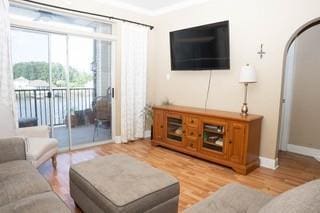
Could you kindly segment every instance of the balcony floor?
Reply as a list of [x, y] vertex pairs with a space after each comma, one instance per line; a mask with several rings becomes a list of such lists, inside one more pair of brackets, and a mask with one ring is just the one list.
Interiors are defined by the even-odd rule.
[[[93, 142], [94, 130], [94, 126], [92, 123], [91, 125], [87, 125], [79, 126], [72, 128], [71, 129], [72, 145], [75, 146], [95, 143]], [[59, 148], [67, 148], [69, 145], [69, 140], [68, 127], [66, 126], [59, 126], [54, 128], [54, 136], [52, 137], [56, 138], [59, 142]], [[111, 129], [107, 128], [99, 127], [95, 134], [95, 142], [99, 142], [109, 140], [113, 139], [112, 138]]]

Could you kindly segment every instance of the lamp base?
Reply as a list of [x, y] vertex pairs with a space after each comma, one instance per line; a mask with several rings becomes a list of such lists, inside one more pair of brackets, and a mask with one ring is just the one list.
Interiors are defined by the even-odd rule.
[[243, 103], [243, 104], [241, 108], [241, 115], [243, 116], [247, 116], [248, 114], [248, 108], [247, 103]]

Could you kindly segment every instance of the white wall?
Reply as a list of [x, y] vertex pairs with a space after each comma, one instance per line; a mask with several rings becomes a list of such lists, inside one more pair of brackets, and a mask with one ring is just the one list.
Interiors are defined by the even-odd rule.
[[[200, 107], [204, 106], [209, 72], [170, 72], [169, 32], [184, 28], [226, 20], [230, 20], [231, 71], [218, 71], [213, 73], [213, 86], [209, 98], [208, 107], [218, 109], [239, 112], [242, 102], [243, 96], [243, 87], [238, 82], [240, 68], [247, 63], [253, 64], [258, 72], [258, 84], [249, 85], [249, 112], [264, 115], [262, 131], [261, 150], [261, 156], [274, 159], [277, 151], [277, 138], [283, 62], [284, 52], [288, 41], [296, 30], [307, 22], [319, 16], [320, 1], [316, 0], [305, 1], [301, 0], [284, 0], [280, 1], [274, 0], [243, 0], [239, 1], [231, 0], [213, 0], [206, 3], [159, 16], [154, 20], [155, 28], [152, 32], [152, 48], [150, 54], [153, 59], [150, 69], [151, 81], [151, 102], [158, 104], [167, 97], [176, 104], [181, 105]], [[265, 47], [266, 55], [262, 60], [256, 55], [262, 42]], [[170, 80], [166, 80], [166, 76], [169, 72], [171, 76]]]

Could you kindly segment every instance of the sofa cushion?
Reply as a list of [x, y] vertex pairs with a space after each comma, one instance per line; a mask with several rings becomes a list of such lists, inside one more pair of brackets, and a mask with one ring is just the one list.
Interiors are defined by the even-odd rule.
[[22, 199], [29, 196], [44, 192], [51, 191], [51, 187], [47, 182], [31, 164], [30, 162], [24, 160], [20, 161], [12, 161], [0, 164], [0, 206]]
[[268, 212], [277, 213], [285, 213], [289, 212], [300, 213], [320, 213], [320, 179], [318, 179], [307, 183], [283, 193], [273, 199], [260, 210], [259, 213], [270, 213]]
[[205, 199], [194, 205], [190, 208], [185, 211], [185, 213], [219, 213], [254, 213], [258, 212], [260, 208], [270, 201], [272, 198], [271, 196], [242, 185], [238, 184], [228, 184], [220, 189], [212, 195]]
[[[23, 174], [29, 172], [30, 172], [30, 162], [29, 162], [25, 160], [15, 160], [17, 161], [12, 161], [0, 164], [0, 182], [13, 176], [19, 174]], [[34, 170], [34, 168], [31, 169]]]
[[2, 207], [0, 207], [0, 212], [3, 213], [70, 213], [70, 211], [65, 205], [57, 196], [55, 193], [51, 192], [45, 192], [47, 193], [43, 193], [31, 196], [28, 197], [14, 202], [9, 204]]
[[[72, 185], [82, 191], [89, 199], [93, 201], [102, 209], [107, 212], [124, 212], [128, 211], [137, 212], [143, 212], [166, 201], [179, 195], [179, 182], [173, 177], [145, 163], [128, 156], [119, 154], [102, 157], [75, 165], [72, 166], [70, 170], [70, 181]], [[73, 192], [71, 189], [71, 196]]]
[[0, 163], [2, 163], [17, 160], [24, 160], [26, 159], [25, 142], [24, 138], [18, 137], [13, 137], [9, 138], [0, 138]]
[[27, 160], [32, 161], [38, 160], [40, 157], [51, 150], [57, 150], [58, 142], [55, 138], [46, 138], [34, 137], [30, 137], [26, 139], [26, 152]]

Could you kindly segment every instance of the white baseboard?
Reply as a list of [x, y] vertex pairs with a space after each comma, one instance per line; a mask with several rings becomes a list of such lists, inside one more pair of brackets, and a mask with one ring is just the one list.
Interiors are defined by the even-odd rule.
[[308, 156], [313, 157], [317, 160], [320, 161], [320, 150], [318, 149], [311, 148], [297, 145], [289, 144], [288, 143], [287, 150], [287, 151], [291, 152]]
[[260, 160], [260, 166], [266, 168], [272, 169], [274, 170], [278, 168], [279, 167], [278, 162], [278, 158], [274, 159], [263, 157], [260, 156], [259, 158]]
[[120, 144], [121, 142], [121, 136], [115, 136], [114, 141], [116, 142], [114, 143]]
[[144, 138], [150, 138], [151, 136], [151, 130], [145, 130], [144, 133]]

